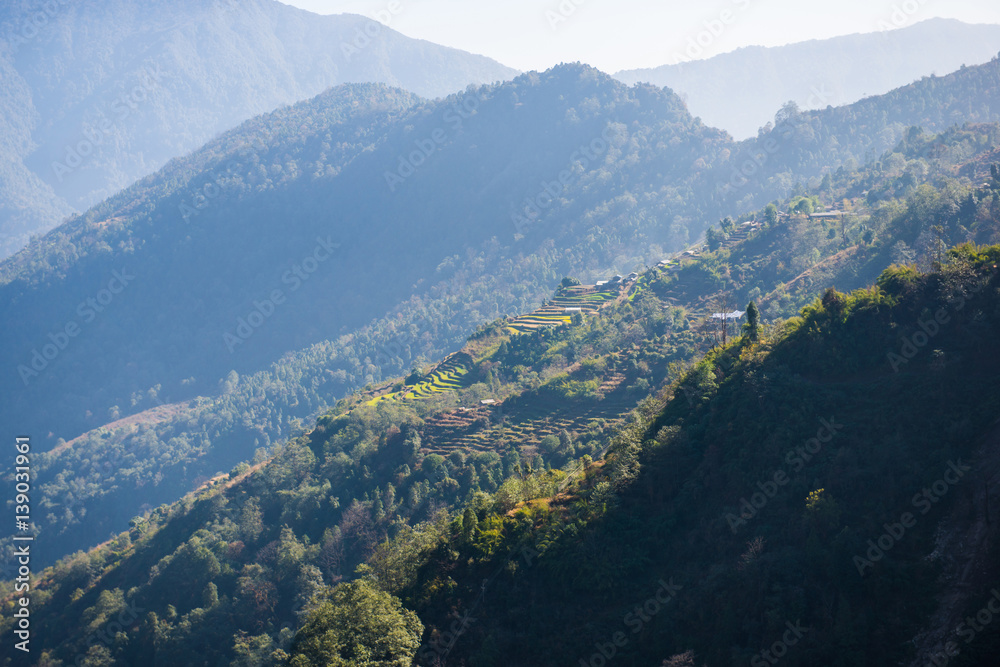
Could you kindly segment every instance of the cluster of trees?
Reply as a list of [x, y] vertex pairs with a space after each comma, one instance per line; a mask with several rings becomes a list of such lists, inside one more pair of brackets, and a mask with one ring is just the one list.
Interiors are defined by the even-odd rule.
[[[900, 266], [886, 271], [875, 287], [846, 294], [831, 290], [780, 329], [749, 331], [728, 347], [711, 353], [660, 399], [651, 398], [613, 441], [601, 472], [558, 500], [529, 504], [500, 520], [491, 557], [485, 557], [477, 542], [454, 530], [449, 545], [438, 547], [400, 597], [419, 613], [430, 634], [447, 632], [452, 610], [470, 610], [478, 621], [456, 640], [449, 659], [487, 665], [560, 664], [589, 657], [620, 630], [631, 640], [615, 649], [617, 659], [652, 664], [690, 650], [701, 665], [749, 662], [774, 643], [791, 622], [804, 629], [804, 638], [782, 658], [791, 665], [886, 663], [913, 659], [911, 639], [932, 619], [941, 569], [927, 559], [938, 548], [934, 533], [960, 490], [915, 507], [910, 500], [949, 471], [949, 462], [971, 461], [978, 436], [990, 429], [1000, 401], [994, 386], [999, 360], [986, 352], [997, 324], [1000, 247], [963, 246], [948, 254], [940, 272], [924, 274]], [[896, 373], [886, 354], [919, 331], [921, 318], [943, 307], [954, 319]], [[961, 665], [986, 665], [999, 640], [992, 630], [962, 649]], [[874, 553], [870, 545], [908, 510], [919, 518], [887, 552]], [[984, 479], [972, 467], [963, 470], [967, 494]], [[653, 603], [665, 582], [680, 588], [675, 597]], [[962, 601], [966, 612], [982, 608], [981, 599], [973, 594]], [[591, 641], [579, 641], [584, 626]]]

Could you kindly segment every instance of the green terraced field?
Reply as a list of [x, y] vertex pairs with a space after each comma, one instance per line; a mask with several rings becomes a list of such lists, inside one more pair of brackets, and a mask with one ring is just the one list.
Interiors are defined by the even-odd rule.
[[509, 324], [508, 331], [519, 334], [528, 333], [540, 327], [555, 326], [570, 323], [573, 313], [564, 312], [566, 308], [580, 308], [583, 314], [589, 314], [597, 311], [602, 305], [617, 298], [619, 294], [617, 290], [608, 290], [598, 291], [592, 286], [576, 286], [564, 290], [546, 305], [528, 314], [518, 317]]
[[431, 372], [427, 377], [416, 384], [403, 390], [378, 397], [368, 403], [374, 404], [380, 401], [395, 400], [414, 400], [425, 399], [437, 394], [457, 390], [468, 386], [467, 377], [474, 361], [467, 353], [459, 352], [448, 357]]

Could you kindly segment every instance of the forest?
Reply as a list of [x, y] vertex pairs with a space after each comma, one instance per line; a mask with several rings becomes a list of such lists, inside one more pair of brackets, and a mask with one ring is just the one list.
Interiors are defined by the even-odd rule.
[[[727, 215], [734, 229], [753, 219], [778, 222], [769, 233], [735, 246], [741, 233], [707, 231], [715, 251], [678, 277], [682, 305], [695, 316], [718, 304], [706, 301], [720, 285], [733, 305], [757, 299], [766, 318], [787, 317], [830, 283], [847, 290], [870, 284], [890, 262], [926, 261], [931, 248], [968, 241], [992, 244], [993, 195], [954, 171], [990, 149], [997, 130], [987, 123], [942, 130], [885, 130], [901, 140], [870, 165], [821, 168], [822, 159], [799, 134], [825, 120], [823, 113], [782, 114], [774, 133], [793, 132], [776, 155], [824, 175], [810, 181], [783, 175], [789, 192], [754, 209], [735, 196], [768, 187], [764, 172], [795, 173], [775, 159], [738, 191], [716, 195], [714, 170], [692, 171], [683, 166], [715, 154], [719, 165], [739, 163], [723, 134], [699, 124], [667, 90], [624, 87], [578, 64], [476, 90], [478, 106], [468, 119], [452, 113], [472, 92], [434, 104], [376, 85], [347, 87], [249, 122], [89, 212], [2, 265], [6, 316], [38, 324], [4, 332], [12, 383], [24, 384], [15, 369], [31, 360], [33, 350], [119, 267], [118, 252], [144, 270], [92, 325], [2, 409], [27, 424], [44, 424], [42, 538], [48, 563], [122, 530], [133, 517], [175, 499], [243, 461], [257, 462], [351, 392], [407, 373], [456, 351], [485, 320], [524, 314], [548, 299], [564, 275], [590, 281], [660, 262]], [[283, 280], [281, 276], [315, 251], [317, 236], [330, 237], [330, 210], [345, 212], [335, 194], [381, 178], [403, 148], [439, 129], [446, 117], [462, 120], [446, 150], [408, 179], [388, 204], [358, 202], [357, 229], [374, 213], [416, 227], [442, 228], [438, 258], [417, 261], [408, 250], [421, 242], [399, 233], [399, 253], [389, 253], [376, 234], [338, 237], [344, 253], [325, 263], [252, 337], [229, 354], [223, 337]], [[497, 137], [495, 124], [512, 104], [532, 114], [506, 123], [509, 134], [537, 146], [547, 141], [536, 129], [554, 122], [570, 134], [502, 191], [519, 194], [474, 204], [485, 216], [456, 233], [456, 211], [469, 209], [462, 195], [443, 195], [428, 209], [422, 178], [454, 184], [457, 193], [475, 191], [497, 172], [463, 167], [467, 156], [492, 145], [498, 168], [511, 142]], [[539, 190], [534, 184], [557, 178], [572, 154], [603, 132], [614, 139], [596, 164], [580, 171], [571, 190], [519, 232], [508, 213]], [[979, 91], [994, 73], [996, 62], [893, 92], [885, 103], [927, 110], [931, 94], [947, 101], [926, 127], [944, 124], [957, 91]], [[870, 102], [838, 112], [840, 132], [860, 118], [884, 112]], [[287, 202], [296, 201], [296, 235], [285, 234], [270, 223]], [[344, 287], [356, 279], [380, 284], [379, 297], [353, 301]], [[801, 200], [846, 215], [813, 225]], [[64, 396], [60, 410], [42, 410], [43, 396]], [[949, 208], [947, 226], [930, 223], [938, 208]], [[200, 341], [198, 358], [181, 341]], [[565, 96], [579, 101], [567, 119]], [[908, 231], [894, 231], [905, 210]], [[167, 298], [168, 288], [193, 300]]]
[[[929, 561], [936, 522], [951, 520], [957, 534], [982, 511], [976, 484], [991, 464], [978, 443], [987, 443], [997, 409], [991, 341], [1000, 312], [996, 241], [1000, 170], [989, 159], [996, 127], [969, 126], [936, 136], [915, 132], [866, 170], [841, 173], [822, 187], [770, 204], [752, 217], [761, 229], [747, 236], [736, 219], [722, 219], [718, 248], [645, 271], [591, 316], [521, 334], [506, 317], [478, 327], [462, 349], [467, 370], [454, 389], [418, 401], [392, 398], [442, 375], [426, 364], [407, 375], [372, 383], [326, 410], [313, 426], [212, 480], [180, 501], [144, 511], [104, 546], [66, 556], [44, 573], [35, 596], [40, 633], [75, 628], [38, 664], [364, 664], [365, 655], [432, 666], [447, 659], [482, 664], [564, 664], [567, 652], [586, 661], [612, 645], [621, 664], [716, 664], [753, 659], [783, 634], [787, 622], [804, 631], [788, 664], [882, 664], [907, 658], [907, 643], [933, 611], [934, 591], [961, 563]], [[953, 463], [969, 480], [950, 487], [891, 553], [869, 555], [867, 546], [906, 511], [923, 516], [910, 497], [948, 475]], [[745, 303], [754, 314], [724, 339], [706, 316], [715, 306]], [[802, 200], [856, 207], [836, 222], [806, 217]], [[991, 632], [962, 652], [967, 664], [997, 648]], [[850, 291], [814, 287], [802, 274], [827, 263], [815, 276]], [[239, 400], [248, 379], [233, 376], [225, 394]], [[932, 342], [919, 343], [929, 318], [940, 323]], [[984, 601], [970, 592], [961, 611], [977, 609]], [[574, 289], [575, 280], [565, 279], [553, 298]], [[654, 599], [656, 614], [632, 608]], [[462, 440], [447, 436], [461, 417]], [[501, 408], [481, 407], [485, 396]]]

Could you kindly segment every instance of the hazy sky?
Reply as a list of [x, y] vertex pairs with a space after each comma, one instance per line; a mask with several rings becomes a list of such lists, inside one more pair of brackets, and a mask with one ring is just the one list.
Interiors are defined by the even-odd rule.
[[[1000, 3], [996, 0], [711, 0], [707, 1], [651, 0], [281, 0], [288, 4], [322, 14], [353, 13], [378, 18], [403, 34], [486, 55], [521, 70], [546, 69], [560, 62], [583, 61], [610, 73], [620, 70], [661, 65], [689, 58], [688, 52], [705, 57], [753, 44], [768, 46], [907, 25], [936, 16], [954, 18], [973, 23], [1000, 23]], [[701, 41], [700, 55], [690, 40]]]

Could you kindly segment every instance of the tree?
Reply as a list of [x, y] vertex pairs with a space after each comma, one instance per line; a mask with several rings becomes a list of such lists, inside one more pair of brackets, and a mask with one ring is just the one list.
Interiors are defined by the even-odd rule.
[[775, 119], [775, 125], [779, 126], [799, 116], [801, 112], [799, 107], [795, 101], [787, 101], [776, 114]]
[[288, 656], [276, 646], [272, 637], [265, 633], [255, 636], [251, 636], [240, 630], [234, 639], [233, 649], [234, 659], [231, 663], [231, 667], [262, 667], [266, 665], [281, 664], [277, 661]]
[[745, 326], [745, 334], [750, 341], [754, 341], [758, 340], [759, 334], [760, 316], [759, 311], [754, 301], [750, 301], [747, 306], [746, 315], [747, 320]]
[[465, 543], [471, 543], [475, 538], [478, 531], [478, 518], [472, 507], [466, 507], [462, 519], [462, 538]]
[[245, 541], [249, 543], [255, 542], [260, 535], [264, 528], [263, 523], [263, 517], [258, 502], [254, 499], [250, 499], [244, 506], [241, 512], [240, 523], [240, 527], [242, 535]]
[[794, 214], [811, 215], [815, 209], [815, 205], [812, 199], [808, 197], [800, 196], [792, 200], [789, 206], [789, 212]]
[[85, 667], [109, 667], [115, 664], [113, 657], [110, 650], [106, 646], [98, 644], [91, 646], [79, 664]]
[[764, 212], [764, 216], [765, 220], [770, 227], [776, 224], [778, 220], [778, 211], [777, 206], [773, 203], [766, 205]]
[[402, 607], [399, 599], [377, 588], [365, 578], [337, 587], [321, 595], [322, 601], [313, 611], [309, 612], [302, 628], [297, 634], [292, 646], [290, 665], [294, 667], [409, 667], [419, 646], [424, 627], [415, 613]]
[[570, 277], [564, 277], [561, 282], [561, 287], [565, 289], [569, 287], [580, 285], [582, 283], [578, 279]]
[[539, 448], [546, 454], [551, 456], [553, 454], [559, 449], [561, 443], [559, 437], [550, 433], [542, 438], [539, 444]]
[[709, 227], [706, 232], [706, 242], [710, 252], [714, 252], [720, 248], [726, 236], [720, 231], [717, 230], [713, 227]]
[[219, 601], [217, 585], [213, 582], [209, 582], [205, 587], [202, 594], [202, 607], [206, 609], [212, 609]]

